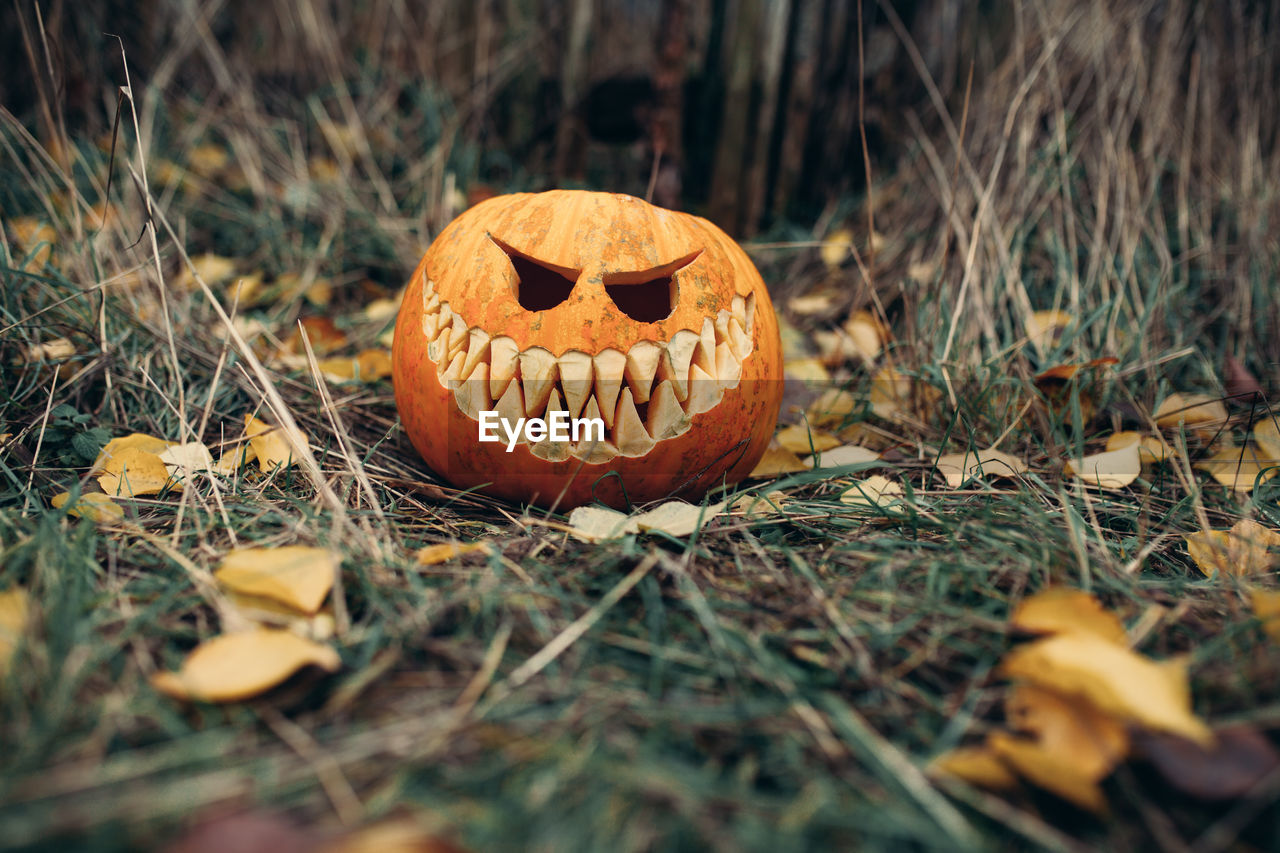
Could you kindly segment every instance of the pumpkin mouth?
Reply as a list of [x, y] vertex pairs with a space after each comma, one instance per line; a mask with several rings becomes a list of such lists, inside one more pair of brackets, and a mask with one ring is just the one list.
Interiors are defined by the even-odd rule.
[[730, 308], [704, 320], [701, 330], [679, 330], [667, 341], [638, 340], [626, 353], [611, 347], [593, 355], [572, 349], [557, 357], [541, 346], [520, 351], [512, 338], [472, 327], [440, 297], [430, 279], [423, 290], [422, 330], [428, 342], [427, 357], [434, 363], [440, 385], [450, 391], [457, 408], [478, 424], [481, 412], [496, 411], [499, 418], [513, 426], [520, 418], [548, 418], [552, 412], [565, 411], [569, 419], [600, 419], [605, 424], [604, 440], [554, 441], [547, 439], [531, 443], [522, 435], [519, 440], [537, 457], [551, 462], [576, 458], [592, 464], [605, 463], [616, 456], [635, 457], [646, 455], [659, 443], [688, 432], [695, 417], [718, 406], [725, 392], [739, 385], [743, 363], [753, 351], [755, 295], [733, 297]]

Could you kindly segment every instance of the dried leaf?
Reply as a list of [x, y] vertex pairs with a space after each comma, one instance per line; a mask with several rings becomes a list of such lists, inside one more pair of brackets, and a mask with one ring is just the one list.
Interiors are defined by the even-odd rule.
[[830, 383], [831, 378], [830, 373], [820, 359], [807, 357], [788, 360], [784, 363], [784, 374], [787, 379], [820, 384]]
[[1065, 587], [1050, 587], [1020, 602], [1010, 618], [1010, 627], [1022, 632], [1034, 634], [1057, 634], [1071, 632], [1089, 633], [1121, 646], [1127, 645], [1127, 634], [1122, 622], [1114, 613], [1104, 610], [1095, 597], [1081, 590]]
[[845, 227], [831, 232], [823, 239], [820, 254], [823, 263], [830, 270], [838, 269], [851, 254], [853, 240], [853, 232]]
[[273, 426], [251, 415], [245, 415], [245, 433], [261, 469], [265, 474], [277, 467], [288, 467], [296, 462], [300, 455], [297, 449], [308, 442], [301, 435], [290, 435], [285, 429]]
[[30, 616], [30, 603], [26, 588], [15, 586], [0, 592], [0, 680], [7, 675], [12, 658], [25, 632]]
[[75, 355], [76, 351], [74, 344], [67, 338], [61, 337], [42, 343], [34, 344], [28, 349], [26, 354], [27, 360], [32, 362], [47, 361], [62, 361]]
[[794, 297], [788, 300], [787, 307], [792, 313], [800, 315], [810, 315], [826, 313], [831, 309], [836, 295], [833, 291], [827, 290]]
[[838, 446], [842, 443], [838, 437], [828, 432], [808, 428], [804, 425], [790, 425], [778, 431], [774, 439], [779, 446], [796, 454], [803, 455], [824, 451]]
[[746, 519], [751, 520], [784, 514], [782, 509], [790, 498], [783, 492], [778, 490], [769, 491], [766, 495], [746, 495], [735, 501], [731, 507], [732, 511], [742, 513]]
[[937, 470], [951, 488], [958, 488], [973, 477], [1009, 477], [1019, 475], [1027, 470], [1026, 464], [1018, 458], [994, 449], [995, 448], [942, 455], [937, 462]]
[[1121, 489], [1135, 481], [1141, 473], [1140, 443], [1134, 443], [1116, 449], [1090, 455], [1077, 460], [1066, 460], [1065, 472], [1075, 476], [1087, 485], [1107, 489]]
[[1276, 643], [1280, 643], [1280, 590], [1254, 589], [1250, 591], [1252, 604], [1255, 616], [1261, 621], [1264, 632]]
[[1269, 465], [1280, 465], [1280, 425], [1278, 425], [1276, 415], [1268, 414], [1259, 421], [1254, 427], [1252, 436], [1260, 451], [1260, 461], [1264, 461]]
[[570, 512], [568, 519], [572, 534], [581, 541], [597, 542], [620, 537], [640, 531], [634, 519], [626, 514], [608, 508], [592, 506], [580, 506]]
[[831, 468], [849, 465], [873, 462], [878, 462], [881, 454], [867, 448], [854, 445], [841, 445], [821, 452], [813, 456], [811, 462], [814, 468]]
[[1209, 576], [1216, 571], [1235, 576], [1246, 576], [1264, 573], [1269, 570], [1276, 560], [1267, 549], [1280, 546], [1280, 535], [1251, 519], [1241, 519], [1230, 529], [1204, 531], [1184, 536], [1189, 554], [1204, 575]]
[[1039, 352], [1044, 353], [1053, 347], [1061, 331], [1075, 322], [1075, 318], [1067, 312], [1058, 310], [1045, 310], [1034, 312], [1027, 317], [1025, 325], [1028, 340]]
[[1220, 398], [1205, 395], [1173, 393], [1162, 401], [1154, 414], [1157, 425], [1162, 428], [1176, 427], [1181, 424], [1190, 426], [1208, 424], [1220, 424], [1226, 422], [1228, 415], [1225, 407]]
[[842, 326], [843, 330], [850, 340], [855, 353], [865, 364], [872, 364], [878, 359], [889, 336], [887, 330], [874, 315], [866, 311], [854, 311]]
[[1052, 636], [1015, 648], [1002, 662], [1000, 671], [1008, 677], [1020, 679], [1066, 694], [1083, 696], [1103, 712], [1153, 729], [1181, 734], [1202, 743], [1212, 743], [1212, 735], [1205, 723], [1192, 713], [1186, 667], [1183, 661], [1156, 662], [1092, 633], [1073, 631]]
[[332, 673], [342, 665], [338, 654], [331, 648], [300, 637], [287, 630], [257, 628], [249, 631], [218, 636], [203, 643], [190, 653], [179, 672], [159, 672], [150, 679], [154, 688], [175, 698], [209, 702], [235, 702], [257, 695], [279, 684], [305, 666], [314, 665]]
[[1070, 763], [1031, 740], [1015, 737], [1004, 732], [992, 732], [987, 742], [989, 748], [1030, 782], [1082, 808], [1101, 815], [1107, 811], [1107, 805], [1104, 795], [1096, 782]]
[[1247, 493], [1253, 489], [1256, 483], [1265, 482], [1280, 473], [1280, 464], [1268, 458], [1269, 453], [1259, 453], [1257, 448], [1251, 444], [1241, 448], [1228, 444], [1221, 447], [1211, 455], [1196, 461], [1193, 467], [1206, 471], [1220, 484], [1236, 491]]
[[749, 479], [766, 479], [808, 470], [808, 466], [804, 464], [796, 454], [789, 450], [771, 444], [748, 476]]
[[208, 286], [213, 287], [230, 279], [235, 273], [236, 261], [233, 259], [212, 254], [203, 254], [190, 258], [191, 266], [182, 268], [174, 281], [173, 286], [177, 289], [183, 290], [190, 289], [195, 283], [197, 274]]
[[723, 502], [702, 506], [679, 501], [667, 501], [655, 508], [634, 517], [633, 520], [640, 530], [662, 532], [674, 537], [683, 537], [691, 534], [725, 509], [727, 502]]
[[812, 428], [824, 428], [838, 425], [848, 418], [858, 407], [856, 400], [850, 392], [839, 389], [828, 389], [806, 408], [806, 419]]
[[894, 367], [886, 365], [876, 372], [871, 382], [869, 397], [872, 409], [878, 417], [888, 420], [892, 420], [910, 414], [914, 379], [902, 373]]
[[411, 816], [384, 820], [348, 833], [322, 848], [318, 853], [468, 853], [465, 849], [439, 836], [429, 826]]
[[988, 790], [997, 791], [1009, 791], [1017, 788], [1019, 784], [1018, 778], [1005, 762], [986, 745], [953, 749], [935, 758], [927, 768], [930, 775], [947, 774]]
[[901, 484], [879, 475], [874, 475], [864, 480], [858, 481], [840, 495], [840, 501], [846, 505], [875, 508], [882, 512], [897, 515], [905, 514], [904, 490]]
[[486, 550], [490, 547], [489, 543], [482, 541], [470, 543], [445, 543], [426, 546], [418, 550], [415, 556], [415, 563], [422, 566], [435, 565], [466, 554]]
[[1210, 748], [1171, 734], [1139, 731], [1135, 733], [1135, 747], [1161, 774], [1173, 787], [1202, 800], [1219, 801], [1245, 796], [1280, 765], [1280, 755], [1268, 739], [1249, 726], [1239, 725], [1215, 730], [1216, 741]]
[[1078, 696], [1066, 695], [1030, 684], [1014, 685], [1005, 702], [1005, 712], [1011, 728], [1032, 735], [1039, 746], [1060, 763], [1068, 766], [1088, 780], [1096, 782], [1107, 776], [1128, 755], [1129, 743], [1128, 730], [1123, 724]]
[[1140, 461], [1144, 464], [1165, 461], [1173, 456], [1173, 450], [1162, 437], [1144, 434], [1134, 431], [1122, 431], [1113, 434], [1109, 437], [1105, 447], [1106, 451], [1115, 451], [1133, 445], [1138, 445]]
[[[67, 510], [68, 514], [83, 518], [101, 524], [111, 524], [123, 520], [124, 510], [107, 495], [99, 492], [82, 493], [75, 503]], [[69, 492], [62, 492], [52, 497], [51, 505], [55, 508], [61, 509], [70, 498]]]
[[190, 442], [179, 445], [173, 445], [160, 452], [158, 455], [172, 479], [183, 481], [188, 480], [198, 473], [203, 473], [215, 470], [214, 462], [208, 448], [201, 442]]
[[97, 478], [103, 491], [109, 496], [133, 497], [160, 493], [168, 486], [178, 491], [182, 486], [171, 480], [167, 468], [158, 455], [134, 447], [112, 452], [103, 465], [104, 473]]
[[127, 436], [112, 438], [99, 453], [92, 467], [93, 471], [103, 470], [106, 462], [122, 451], [129, 450], [138, 450], [157, 456], [170, 447], [174, 443], [142, 433], [134, 433]]
[[227, 553], [214, 575], [226, 587], [242, 593], [270, 598], [308, 614], [316, 614], [332, 587], [342, 558], [328, 549], [305, 546], [285, 546], [274, 548], [240, 548]]

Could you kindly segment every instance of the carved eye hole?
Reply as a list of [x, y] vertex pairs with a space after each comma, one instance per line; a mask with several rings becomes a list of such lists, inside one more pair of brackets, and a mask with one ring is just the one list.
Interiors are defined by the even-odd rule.
[[702, 249], [666, 265], [643, 271], [605, 273], [603, 282], [606, 292], [618, 308], [631, 318], [640, 322], [655, 322], [665, 319], [673, 311], [676, 295], [676, 287], [673, 277], [675, 273], [692, 262], [700, 255]]
[[548, 264], [529, 257], [489, 234], [490, 240], [507, 255], [515, 270], [517, 278], [515, 289], [517, 300], [522, 307], [530, 311], [541, 311], [553, 308], [567, 300], [579, 276], [580, 271]]

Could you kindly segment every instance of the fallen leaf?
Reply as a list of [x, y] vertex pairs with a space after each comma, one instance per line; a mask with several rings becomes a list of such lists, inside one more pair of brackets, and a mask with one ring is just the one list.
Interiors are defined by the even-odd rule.
[[207, 179], [212, 179], [222, 172], [226, 167], [230, 159], [227, 150], [223, 147], [214, 143], [203, 143], [192, 148], [188, 160], [188, 166], [192, 172]]
[[171, 442], [141, 433], [133, 433], [126, 436], [110, 439], [99, 453], [92, 467], [94, 471], [101, 470], [107, 461], [120, 452], [127, 450], [138, 450], [157, 456], [171, 446]]
[[184, 265], [172, 285], [177, 289], [189, 289], [195, 284], [197, 275], [210, 287], [214, 287], [230, 279], [235, 273], [236, 262], [232, 259], [214, 254], [203, 254], [190, 258], [190, 267]]
[[25, 632], [30, 616], [30, 604], [27, 592], [24, 587], [14, 586], [0, 593], [0, 680], [7, 675], [12, 658]]
[[465, 849], [436, 834], [431, 827], [413, 816], [406, 816], [383, 820], [345, 834], [319, 850], [319, 853], [468, 853]]
[[1079, 695], [1090, 701], [1102, 712], [1158, 730], [1180, 734], [1204, 744], [1212, 743], [1212, 735], [1206, 724], [1192, 713], [1185, 662], [1179, 661], [1156, 662], [1092, 633], [1075, 631], [1055, 635], [1017, 647], [1008, 654], [999, 668], [1003, 674], [1070, 695]]
[[300, 329], [305, 331], [313, 352], [318, 356], [328, 355], [346, 345], [348, 340], [346, 334], [338, 328], [330, 316], [310, 316], [300, 320], [284, 343], [283, 352], [295, 354], [305, 353]]
[[857, 356], [866, 364], [872, 364], [878, 359], [889, 338], [888, 331], [876, 317], [867, 311], [854, 311], [841, 327], [848, 337]]
[[1091, 634], [1121, 646], [1127, 645], [1127, 634], [1123, 624], [1115, 614], [1103, 608], [1094, 596], [1081, 590], [1067, 587], [1050, 587], [1023, 600], [1018, 604], [1010, 618], [1011, 627], [1019, 631], [1032, 634], [1053, 634], [1080, 632]]
[[435, 565], [465, 554], [486, 550], [490, 547], [489, 543], [483, 541], [470, 543], [445, 543], [426, 546], [417, 551], [415, 557], [415, 563], [422, 566]]
[[838, 425], [844, 421], [858, 409], [856, 398], [849, 392], [841, 389], [828, 389], [809, 405], [806, 410], [806, 419], [810, 426], [819, 429]]
[[1017, 788], [1019, 784], [1018, 778], [1006, 763], [988, 746], [972, 746], [953, 749], [935, 758], [929, 765], [927, 771], [930, 775], [947, 774], [988, 790], [997, 791], [1009, 791]]
[[704, 506], [692, 504], [681, 501], [667, 501], [653, 509], [635, 516], [633, 520], [640, 531], [650, 531], [661, 532], [677, 538], [687, 536], [700, 528], [712, 518], [724, 510], [728, 502], [721, 502]]
[[1059, 310], [1044, 310], [1032, 312], [1025, 321], [1026, 334], [1029, 342], [1041, 353], [1048, 351], [1056, 342], [1060, 332], [1075, 322], [1075, 318], [1069, 313]]
[[820, 251], [821, 259], [828, 270], [834, 270], [840, 267], [851, 254], [853, 239], [853, 232], [845, 227], [831, 232], [823, 239]]
[[874, 475], [866, 479], [856, 482], [839, 496], [841, 503], [854, 506], [875, 508], [885, 513], [899, 515], [905, 513], [905, 499], [902, 484], [879, 475]]
[[832, 291], [828, 290], [815, 293], [805, 294], [791, 298], [787, 303], [788, 310], [795, 314], [802, 315], [811, 315], [825, 313], [831, 309], [836, 294]]
[[[124, 510], [107, 495], [99, 492], [88, 492], [80, 495], [77, 501], [67, 510], [68, 514], [83, 518], [101, 524], [109, 524], [121, 521], [124, 516]], [[70, 498], [69, 492], [61, 492], [51, 498], [51, 505], [61, 510]]]
[[804, 425], [790, 425], [778, 431], [774, 439], [778, 445], [796, 454], [803, 455], [824, 451], [838, 446], [842, 443], [838, 437], [826, 431], [812, 429]]
[[360, 381], [365, 382], [373, 382], [390, 375], [392, 368], [390, 354], [383, 350], [371, 349], [362, 352], [354, 357], [333, 357], [319, 360], [317, 366], [329, 381], [338, 382]]
[[808, 470], [808, 468], [794, 452], [771, 444], [748, 476], [749, 479], [766, 479]]
[[1261, 452], [1262, 461], [1270, 465], [1280, 465], [1280, 427], [1277, 423], [1277, 416], [1272, 414], [1266, 414], [1254, 427], [1252, 434], [1253, 439]]
[[295, 435], [291, 436], [285, 429], [273, 426], [251, 415], [245, 414], [245, 432], [262, 472], [268, 473], [277, 467], [287, 467], [296, 463], [299, 457], [298, 448], [307, 443], [305, 437]]
[[1134, 431], [1121, 431], [1113, 434], [1109, 437], [1105, 447], [1106, 451], [1115, 451], [1136, 444], [1139, 449], [1140, 461], [1144, 464], [1165, 461], [1173, 456], [1173, 450], [1162, 437], [1144, 434]]
[[1261, 621], [1264, 632], [1276, 643], [1280, 643], [1280, 590], [1254, 589], [1250, 591], [1252, 604], [1255, 616]]
[[971, 479], [978, 477], [1012, 477], [1024, 472], [1028, 469], [1023, 461], [1009, 454], [991, 448], [983, 450], [969, 451], [962, 453], [945, 454], [937, 459], [937, 470], [951, 488], [958, 488]]
[[1038, 745], [1055, 759], [1091, 781], [1097, 782], [1106, 777], [1128, 755], [1129, 743], [1128, 729], [1124, 725], [1080, 697], [1065, 695], [1032, 684], [1018, 684], [1013, 687], [1005, 700], [1005, 714], [1011, 728], [1032, 735]]
[[57, 235], [52, 225], [31, 217], [18, 217], [7, 221], [12, 235], [20, 251], [20, 256], [14, 259], [21, 262], [23, 271], [37, 273], [42, 272], [46, 263], [50, 260]]
[[161, 672], [152, 676], [151, 683], [155, 689], [175, 698], [209, 702], [235, 702], [257, 695], [281, 683], [305, 666], [314, 665], [332, 673], [342, 665], [338, 654], [331, 648], [300, 637], [287, 630], [263, 628], [218, 636], [203, 643], [191, 652], [178, 672]]
[[181, 485], [171, 480], [168, 470], [158, 455], [135, 447], [130, 447], [113, 453], [103, 464], [103, 473], [97, 478], [101, 488], [108, 496], [125, 497], [134, 497], [159, 493], [167, 487], [179, 490]]
[[1158, 426], [1162, 428], [1176, 427], [1181, 424], [1190, 426], [1208, 424], [1220, 424], [1226, 421], [1228, 416], [1225, 406], [1219, 398], [1205, 395], [1173, 393], [1162, 401], [1154, 413], [1154, 418]]
[[877, 416], [887, 420], [892, 420], [910, 414], [914, 379], [891, 366], [887, 365], [876, 372], [871, 381], [869, 399], [873, 411]]
[[1229, 529], [1209, 530], [1183, 536], [1189, 554], [1204, 575], [1209, 576], [1216, 571], [1235, 576], [1246, 576], [1264, 573], [1269, 570], [1276, 560], [1267, 549], [1280, 546], [1280, 535], [1251, 519], [1242, 519]]
[[639, 529], [633, 518], [624, 513], [603, 507], [589, 506], [580, 506], [570, 512], [568, 519], [572, 534], [581, 541], [597, 542], [620, 537], [632, 533], [638, 533]]
[[1268, 739], [1249, 726], [1238, 725], [1215, 730], [1215, 744], [1208, 747], [1178, 736], [1157, 732], [1136, 731], [1134, 737], [1136, 750], [1153, 765], [1172, 786], [1201, 800], [1217, 801], [1244, 797], [1280, 765], [1280, 755]]
[[1116, 449], [1094, 454], [1076, 460], [1068, 459], [1064, 466], [1067, 473], [1075, 476], [1086, 485], [1106, 489], [1121, 489], [1135, 481], [1141, 473], [1140, 443], [1133, 443]]
[[745, 495], [732, 504], [732, 511], [742, 513], [744, 517], [750, 520], [779, 515], [783, 515], [782, 507], [788, 502], [789, 498], [784, 492], [777, 490], [769, 492], [765, 495]]
[[784, 363], [784, 375], [788, 379], [820, 384], [830, 383], [831, 378], [830, 373], [820, 359], [810, 357], [789, 360]]
[[867, 448], [854, 445], [840, 445], [814, 455], [811, 460], [813, 467], [818, 468], [828, 468], [880, 461], [880, 453]]
[[988, 736], [987, 744], [996, 755], [1015, 769], [1019, 775], [1036, 785], [1082, 808], [1100, 815], [1107, 811], [1106, 799], [1096, 781], [1070, 763], [1033, 741], [997, 731]]
[[227, 554], [214, 574], [220, 583], [238, 592], [270, 598], [308, 614], [316, 614], [332, 587], [341, 559], [339, 555], [325, 548], [294, 545], [272, 548], [238, 548]]
[[188, 480], [196, 474], [213, 471], [215, 467], [209, 450], [202, 442], [191, 442], [183, 444], [170, 446], [161, 451], [158, 455], [172, 479], [182, 481]]
[[161, 849], [161, 853], [224, 853], [229, 850], [238, 853], [312, 853], [325, 849], [322, 845], [323, 834], [317, 828], [300, 826], [287, 817], [268, 813], [238, 812], [229, 814], [218, 813], [207, 818], [199, 818], [178, 837]]
[[62, 337], [42, 343], [30, 345], [26, 354], [27, 360], [32, 362], [45, 361], [62, 361], [75, 355], [76, 349], [73, 343], [68, 338]]
[[1220, 484], [1236, 491], [1247, 493], [1251, 491], [1257, 483], [1263, 483], [1280, 473], [1280, 469], [1275, 461], [1268, 458], [1268, 453], [1259, 454], [1258, 448], [1250, 443], [1242, 448], [1227, 444], [1214, 451], [1212, 455], [1195, 461], [1194, 468], [1206, 471]]

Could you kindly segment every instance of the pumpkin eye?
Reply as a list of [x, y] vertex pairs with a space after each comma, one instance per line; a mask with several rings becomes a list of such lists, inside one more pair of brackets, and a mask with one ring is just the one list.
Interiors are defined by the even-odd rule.
[[580, 271], [544, 263], [516, 250], [490, 234], [489, 239], [507, 255], [513, 266], [516, 274], [515, 293], [518, 303], [527, 310], [536, 312], [553, 308], [567, 300], [579, 276]]
[[629, 317], [639, 322], [655, 322], [665, 319], [672, 312], [676, 297], [676, 285], [673, 277], [676, 272], [693, 262], [700, 255], [702, 249], [666, 265], [643, 271], [605, 273], [602, 279], [606, 292], [618, 308]]

